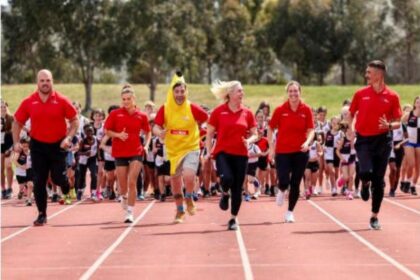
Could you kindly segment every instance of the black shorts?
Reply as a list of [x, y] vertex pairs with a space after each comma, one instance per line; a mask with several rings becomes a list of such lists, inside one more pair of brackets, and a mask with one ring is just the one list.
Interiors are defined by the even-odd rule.
[[317, 161], [308, 161], [307, 166], [306, 164], [306, 169], [310, 169], [311, 172], [314, 173], [318, 171], [319, 169], [319, 162]]
[[264, 157], [259, 157], [258, 160], [258, 167], [259, 169], [264, 171], [267, 170], [268, 164], [268, 157], [266, 156], [262, 156]]
[[335, 168], [338, 168], [340, 165], [340, 159], [336, 153], [336, 149], [334, 147], [334, 159], [332, 160], [326, 160], [326, 162], [327, 164], [332, 163]]
[[118, 166], [129, 166], [130, 163], [134, 161], [144, 162], [143, 161], [143, 156], [132, 156], [130, 157], [123, 157], [115, 158], [115, 165]]
[[8, 157], [11, 153], [8, 150], [12, 148], [13, 144], [13, 142], [12, 133], [6, 133], [4, 137], [4, 142], [5, 143], [1, 144], [1, 153], [4, 154], [5, 154], [6, 151], [8, 151], [7, 154]]
[[147, 161], [145, 160], [144, 162], [145, 166], [146, 166], [151, 169], [154, 169], [155, 167], [155, 163], [153, 162]]
[[252, 176], [256, 177], [256, 171], [258, 166], [258, 162], [253, 162], [255, 163], [248, 163], [247, 172], [246, 174]]
[[161, 166], [156, 166], [157, 174], [157, 176], [169, 176], [170, 174], [170, 163], [169, 161], [165, 161]]
[[114, 171], [116, 168], [115, 161], [109, 161], [105, 160], [104, 169], [106, 171]]
[[[400, 148], [396, 150], [394, 148], [394, 151], [395, 157], [390, 157], [389, 162], [395, 162], [395, 163], [398, 169], [399, 168], [401, 167], [404, 156], [404, 150], [401, 146]], [[397, 143], [398, 145], [398, 142], [394, 142], [394, 147]]]
[[97, 160], [98, 162], [102, 162], [105, 161], [104, 158], [104, 151], [103, 149], [99, 149], [98, 153], [97, 154]]
[[26, 176], [22, 176], [16, 175], [16, 179], [19, 185], [20, 184], [24, 184], [28, 182], [33, 181], [32, 176], [32, 169], [27, 169], [26, 172]]

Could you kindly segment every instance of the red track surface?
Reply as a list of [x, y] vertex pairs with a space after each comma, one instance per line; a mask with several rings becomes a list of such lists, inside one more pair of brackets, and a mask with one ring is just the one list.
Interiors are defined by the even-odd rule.
[[369, 230], [370, 204], [359, 200], [348, 201], [341, 197], [333, 198], [326, 196], [318, 197], [308, 201], [300, 200], [295, 210], [296, 224], [283, 224], [283, 216], [287, 206], [277, 207], [273, 198], [263, 197], [256, 201], [243, 202], [239, 217], [240, 232], [228, 232], [226, 226], [230, 213], [218, 209], [218, 197], [198, 201], [198, 213], [194, 216], [187, 216], [184, 224], [172, 225], [175, 207], [172, 201], [163, 203], [150, 200], [137, 203], [135, 209], [135, 218], [142, 216], [131, 227], [123, 223], [123, 212], [116, 202], [93, 203], [86, 201], [74, 206], [64, 206], [50, 203], [48, 226], [34, 228], [30, 226], [36, 215], [36, 206], [25, 207], [22, 200], [2, 201], [2, 254], [2, 279], [84, 279], [256, 279], [420, 279], [420, 198], [400, 193], [396, 198], [384, 200], [379, 218], [383, 228], [380, 232]]

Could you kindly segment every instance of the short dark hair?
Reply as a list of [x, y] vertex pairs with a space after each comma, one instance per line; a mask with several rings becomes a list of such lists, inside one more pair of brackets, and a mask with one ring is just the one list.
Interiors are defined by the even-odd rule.
[[172, 89], [173, 91], [176, 87], [183, 86], [184, 86], [185, 90], [187, 87], [187, 85], [185, 83], [181, 82], [177, 82], [173, 85]]
[[373, 60], [368, 63], [368, 67], [370, 67], [382, 70], [382, 71], [386, 72], [386, 66], [384, 62], [380, 60]]
[[327, 113], [327, 108], [325, 106], [321, 106], [317, 108], [316, 113]]

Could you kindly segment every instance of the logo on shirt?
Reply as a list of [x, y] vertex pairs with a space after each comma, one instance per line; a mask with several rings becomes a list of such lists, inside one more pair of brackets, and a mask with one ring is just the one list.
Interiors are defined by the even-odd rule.
[[40, 102], [38, 101], [34, 101], [33, 100], [32, 105], [38, 104]]
[[304, 114], [300, 114], [301, 117], [306, 118], [306, 115]]
[[370, 97], [368, 95], [367, 97], [363, 97], [362, 100], [370, 100]]
[[170, 133], [173, 135], [181, 135], [185, 136], [189, 134], [189, 131], [187, 130], [177, 130], [174, 129], [170, 130]]
[[287, 113], [282, 113], [282, 116], [287, 117], [285, 116], [289, 116], [289, 114]]
[[124, 117], [124, 114], [117, 114], [117, 117]]
[[230, 114], [228, 112], [224, 111], [225, 112], [221, 112], [221, 115], [225, 115]]

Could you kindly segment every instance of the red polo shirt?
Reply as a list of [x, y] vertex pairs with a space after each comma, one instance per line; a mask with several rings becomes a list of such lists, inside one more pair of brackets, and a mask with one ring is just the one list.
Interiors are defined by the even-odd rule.
[[112, 156], [116, 158], [128, 157], [137, 156], [142, 156], [144, 153], [144, 149], [140, 141], [140, 132], [143, 131], [147, 133], [150, 131], [150, 127], [147, 115], [137, 109], [131, 114], [124, 108], [119, 108], [111, 112], [105, 122], [104, 129], [119, 133], [125, 129], [125, 131], [128, 135], [128, 137], [124, 142], [118, 138], [112, 138]]
[[16, 121], [21, 124], [25, 124], [28, 119], [31, 119], [31, 127], [30, 136], [37, 141], [48, 143], [55, 143], [61, 141], [66, 136], [67, 128], [66, 119], [72, 119], [77, 116], [77, 112], [70, 100], [58, 92], [53, 91], [48, 98], [45, 103], [41, 99], [38, 92], [36, 91], [23, 100], [16, 112], [14, 116]]
[[277, 128], [278, 130], [276, 142], [276, 153], [288, 153], [299, 152], [303, 143], [306, 141], [307, 133], [308, 129], [314, 128], [314, 122], [311, 108], [302, 102], [299, 103], [296, 111], [293, 111], [290, 106], [289, 101], [286, 102], [276, 108], [269, 123], [269, 125], [273, 130]]
[[214, 127], [217, 133], [216, 145], [213, 151], [213, 155], [217, 155], [218, 153], [223, 152], [234, 155], [248, 156], [248, 151], [242, 140], [247, 137], [247, 132], [256, 126], [256, 121], [252, 112], [248, 109], [241, 105], [240, 110], [236, 112], [234, 112], [228, 107], [227, 102], [215, 108], [211, 114], [208, 123]]
[[[191, 111], [193, 115], [195, 120], [200, 124], [208, 120], [208, 116], [207, 112], [203, 110], [200, 106], [191, 103]], [[155, 118], [154, 123], [162, 127], [164, 127], [164, 106], [161, 106], [157, 113]]]
[[388, 121], [395, 119], [400, 119], [402, 115], [399, 98], [398, 94], [386, 86], [382, 92], [378, 93], [375, 92], [372, 86], [367, 86], [357, 91], [353, 97], [350, 108], [350, 112], [353, 118], [358, 111], [355, 127], [356, 131], [363, 136], [370, 136], [382, 134], [388, 131], [388, 129], [379, 129], [379, 120], [384, 114]]

